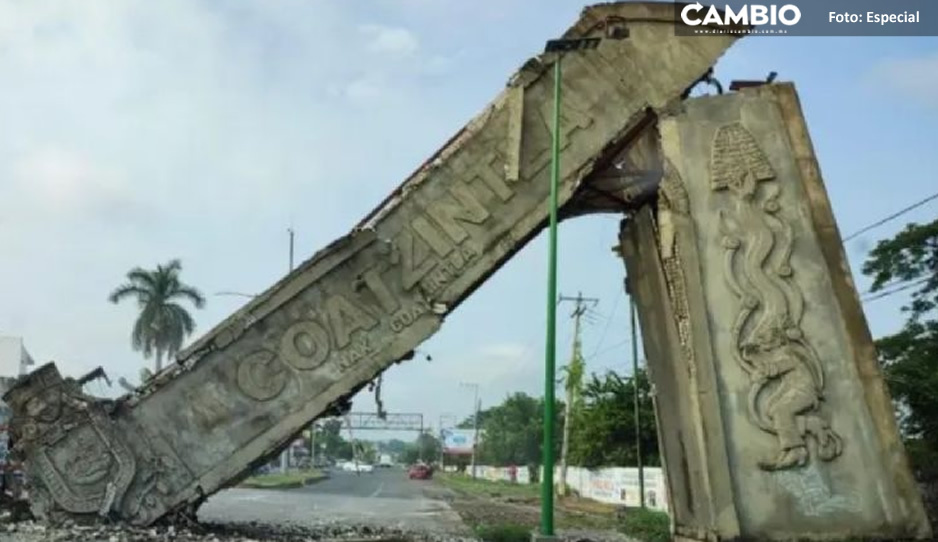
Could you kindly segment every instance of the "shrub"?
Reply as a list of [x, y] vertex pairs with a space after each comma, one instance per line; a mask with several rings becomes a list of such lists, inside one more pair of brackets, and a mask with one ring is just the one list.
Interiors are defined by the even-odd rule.
[[480, 525], [475, 529], [477, 537], [486, 542], [529, 542], [531, 538], [531, 529], [522, 525], [512, 524], [500, 524], [496, 525]]
[[626, 513], [622, 523], [622, 531], [627, 535], [635, 538], [644, 542], [667, 542], [671, 539], [670, 528], [670, 521], [669, 517], [666, 513], [647, 509], [635, 508], [629, 508]]

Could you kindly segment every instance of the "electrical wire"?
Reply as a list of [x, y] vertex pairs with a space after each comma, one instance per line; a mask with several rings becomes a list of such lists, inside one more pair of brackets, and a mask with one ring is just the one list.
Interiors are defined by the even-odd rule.
[[847, 236], [843, 240], [844, 243], [854, 238], [863, 233], [880, 226], [933, 200], [938, 199], [938, 193], [935, 193], [920, 200], [915, 203], [869, 225], [862, 228]]
[[630, 339], [625, 339], [627, 340], [622, 341], [604, 349], [592, 355], [591, 358], [594, 358], [598, 356], [616, 349], [626, 345], [630, 343]]
[[621, 298], [624, 297], [624, 292], [621, 288], [617, 288], [618, 295], [616, 296], [612, 310], [600, 336], [600, 339], [593, 351], [591, 355], [586, 358], [594, 358], [603, 344], [611, 323], [615, 315]]
[[919, 285], [924, 283], [931, 279], [930, 277], [926, 277], [886, 291], [881, 291], [874, 295], [867, 296], [861, 299], [862, 302], [867, 302], [883, 298]]

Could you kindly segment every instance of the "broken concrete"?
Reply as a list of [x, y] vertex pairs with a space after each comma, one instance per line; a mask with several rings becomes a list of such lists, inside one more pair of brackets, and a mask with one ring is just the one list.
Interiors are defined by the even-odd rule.
[[[333, 243], [183, 352], [174, 365], [154, 376], [139, 393], [110, 404], [83, 396], [75, 380], [62, 379], [53, 364], [38, 369], [5, 396], [14, 411], [15, 449], [28, 459], [32, 508], [38, 517], [49, 519], [71, 515], [114, 516], [145, 526], [172, 512], [191, 512], [205, 497], [234, 482], [287, 444], [300, 431], [435, 333], [445, 316], [543, 227], [547, 214], [553, 58], [544, 56], [528, 60], [498, 97], [347, 236]], [[613, 3], [587, 8], [565, 37], [607, 36], [596, 50], [564, 57], [561, 203], [568, 200], [580, 184], [643, 125], [651, 108], [662, 108], [682, 97], [736, 38], [718, 34], [693, 38], [675, 36], [673, 5], [661, 3]], [[628, 37], [624, 33], [608, 31], [625, 25]]]

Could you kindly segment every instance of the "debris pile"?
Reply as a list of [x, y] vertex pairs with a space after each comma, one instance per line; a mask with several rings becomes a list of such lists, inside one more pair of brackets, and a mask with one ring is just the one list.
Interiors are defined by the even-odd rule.
[[301, 542], [318, 541], [341, 542], [468, 542], [476, 539], [450, 535], [408, 531], [403, 529], [385, 528], [364, 525], [326, 524], [315, 527], [304, 527], [285, 525], [275, 526], [257, 523], [230, 525], [198, 525], [191, 528], [173, 526], [131, 527], [126, 525], [108, 524], [82, 525], [70, 523], [55, 527], [31, 520], [0, 525], [0, 542], [212, 542]]

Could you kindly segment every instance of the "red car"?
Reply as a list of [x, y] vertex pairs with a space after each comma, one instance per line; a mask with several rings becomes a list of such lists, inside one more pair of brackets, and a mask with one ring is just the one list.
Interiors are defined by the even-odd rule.
[[423, 464], [415, 464], [409, 469], [408, 474], [409, 479], [419, 479], [423, 480], [432, 478], [433, 470], [430, 466]]

